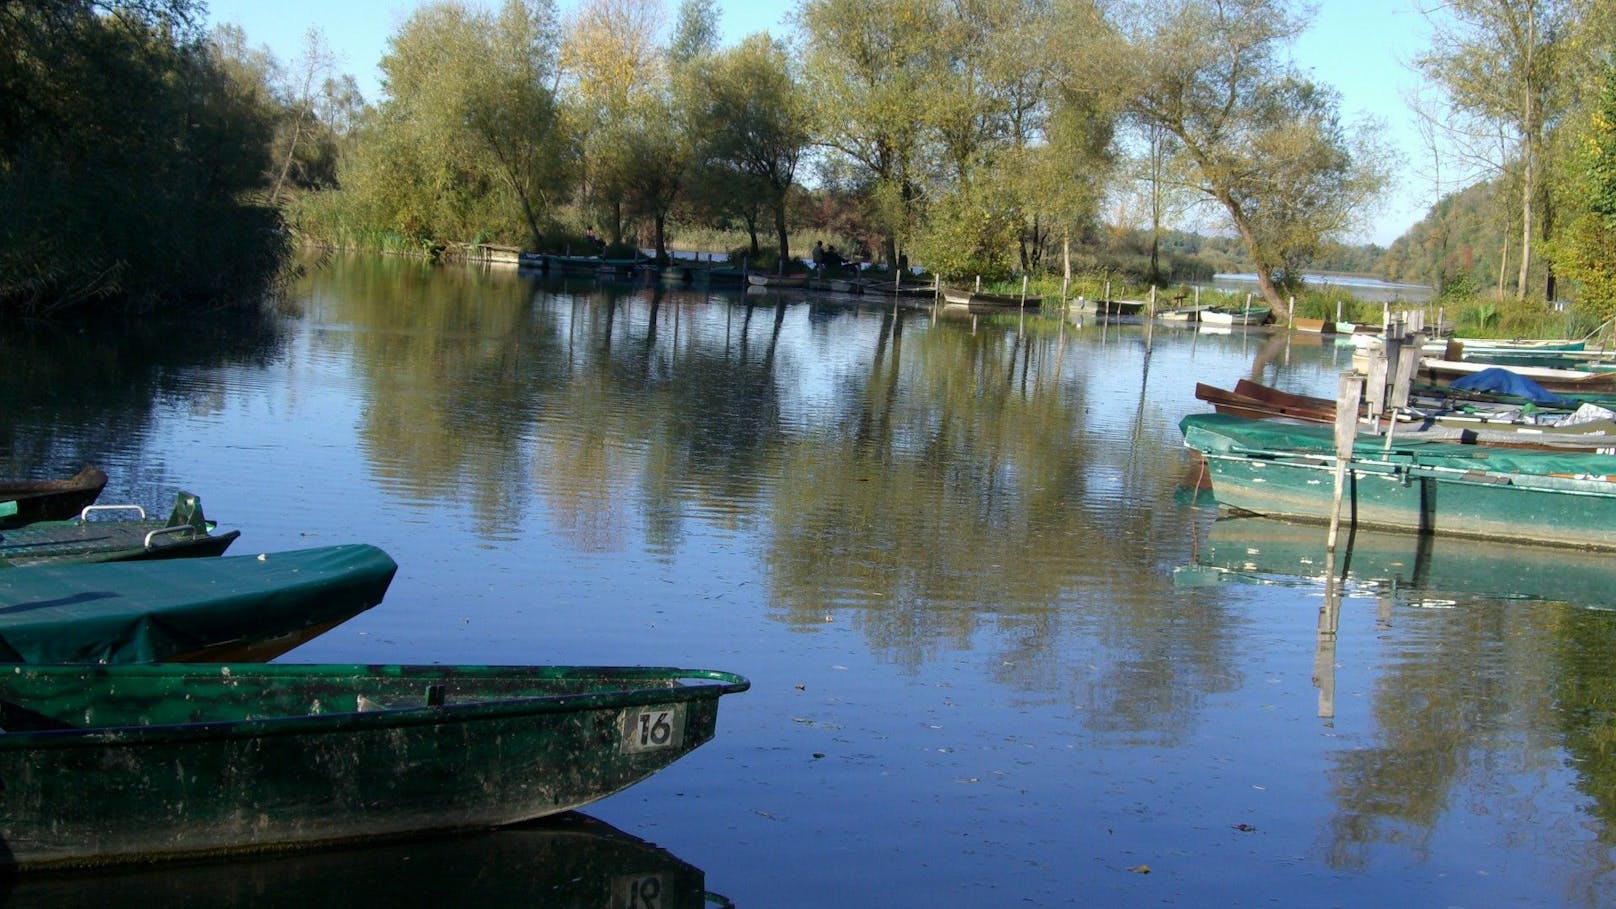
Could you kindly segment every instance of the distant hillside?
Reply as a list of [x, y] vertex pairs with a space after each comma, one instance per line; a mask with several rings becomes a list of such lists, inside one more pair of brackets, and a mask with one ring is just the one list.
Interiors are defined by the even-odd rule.
[[[1514, 214], [1499, 200], [1497, 185], [1488, 181], [1442, 197], [1423, 219], [1385, 250], [1376, 270], [1387, 280], [1426, 283], [1444, 291], [1465, 293], [1498, 285], [1500, 260], [1506, 236], [1511, 241], [1517, 240]], [[1513, 291], [1519, 244], [1511, 252], [1511, 264], [1504, 278], [1507, 288]]]

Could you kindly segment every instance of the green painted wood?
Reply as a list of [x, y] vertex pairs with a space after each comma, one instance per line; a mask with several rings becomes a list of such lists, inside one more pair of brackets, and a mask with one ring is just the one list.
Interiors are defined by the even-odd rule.
[[[1432, 442], [1398, 443], [1395, 437], [1389, 450], [1381, 439], [1359, 437], [1349, 463], [1342, 520], [1345, 525], [1616, 551], [1616, 480], [1616, 456], [1593, 453], [1507, 449]], [[1186, 445], [1203, 454], [1217, 501], [1233, 508], [1268, 516], [1314, 521], [1330, 520], [1335, 462], [1330, 427], [1295, 425], [1219, 414], [1197, 414], [1180, 421]]]
[[19, 868], [145, 861], [176, 856], [278, 848], [514, 823], [576, 808], [637, 782], [714, 737], [719, 696], [748, 689], [747, 679], [725, 672], [660, 668], [383, 666], [247, 664], [13, 667], [0, 680], [0, 845], [5, 860]]

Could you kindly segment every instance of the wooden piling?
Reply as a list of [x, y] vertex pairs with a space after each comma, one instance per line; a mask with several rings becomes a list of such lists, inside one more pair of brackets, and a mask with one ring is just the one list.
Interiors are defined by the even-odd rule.
[[1359, 405], [1364, 383], [1354, 371], [1346, 371], [1339, 375], [1336, 408], [1335, 433], [1336, 463], [1334, 477], [1334, 492], [1327, 541], [1327, 553], [1333, 555], [1336, 548], [1348, 466], [1351, 460], [1357, 432]]

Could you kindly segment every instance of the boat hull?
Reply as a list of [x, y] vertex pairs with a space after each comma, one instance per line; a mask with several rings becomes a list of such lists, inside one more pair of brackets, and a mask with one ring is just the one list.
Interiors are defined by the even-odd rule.
[[106, 474], [97, 467], [86, 467], [71, 478], [60, 480], [34, 481], [11, 481], [0, 483], [0, 529], [17, 527], [40, 521], [53, 520], [66, 520], [76, 516], [86, 507], [94, 503], [108, 481]]
[[[227, 852], [266, 850], [508, 824], [566, 811], [609, 795], [656, 772], [714, 737], [719, 696], [749, 687], [740, 676], [699, 670], [538, 667], [334, 666], [199, 664], [192, 666], [17, 666], [0, 676], [0, 775], [0, 844], [10, 865], [26, 868], [111, 864]], [[80, 729], [88, 715], [99, 723]]]
[[[1378, 440], [1359, 441], [1347, 472], [1340, 520], [1351, 526], [1616, 551], [1616, 480], [1616, 455], [1493, 449], [1438, 443], [1415, 443], [1380, 453]], [[1203, 454], [1217, 501], [1232, 508], [1266, 516], [1317, 522], [1331, 520], [1336, 462], [1330, 427], [1286, 426], [1270, 430], [1260, 422], [1220, 414], [1187, 416], [1181, 424], [1187, 445]], [[1271, 440], [1279, 434], [1292, 440], [1282, 447]]]

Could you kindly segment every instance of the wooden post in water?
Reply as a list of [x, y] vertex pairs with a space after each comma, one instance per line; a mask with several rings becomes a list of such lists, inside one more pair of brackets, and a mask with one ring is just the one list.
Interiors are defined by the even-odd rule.
[[1348, 467], [1351, 460], [1357, 431], [1359, 403], [1364, 383], [1354, 371], [1345, 371], [1339, 375], [1335, 425], [1335, 450], [1337, 459], [1334, 476], [1334, 490], [1327, 542], [1327, 553], [1333, 555], [1336, 547]]
[[1024, 274], [1022, 283], [1020, 304], [1021, 308], [1025, 308], [1029, 278], [1029, 275]]
[[1153, 318], [1156, 310], [1157, 288], [1153, 283], [1150, 288], [1147, 310], [1147, 318]]

